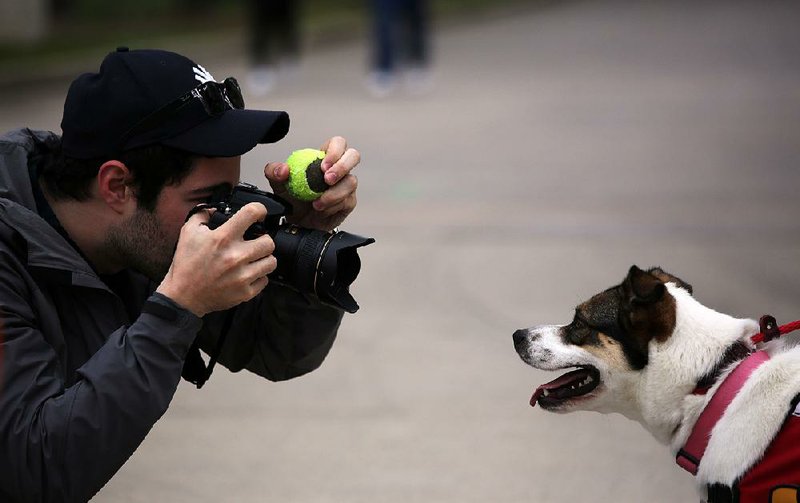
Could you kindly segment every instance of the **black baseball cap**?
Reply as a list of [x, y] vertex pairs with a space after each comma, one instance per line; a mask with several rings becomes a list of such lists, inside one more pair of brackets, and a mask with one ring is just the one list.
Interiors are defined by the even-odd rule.
[[230, 157], [244, 154], [260, 143], [271, 143], [282, 139], [289, 130], [289, 117], [286, 112], [250, 110], [230, 106], [211, 114], [196, 89], [211, 85], [226, 89], [229, 79], [219, 85], [206, 69], [184, 56], [164, 50], [131, 50], [121, 47], [105, 56], [98, 73], [85, 73], [72, 82], [66, 97], [62, 122], [62, 150], [66, 156], [82, 159], [106, 157], [111, 158], [127, 150], [147, 145], [160, 144], [208, 157]]

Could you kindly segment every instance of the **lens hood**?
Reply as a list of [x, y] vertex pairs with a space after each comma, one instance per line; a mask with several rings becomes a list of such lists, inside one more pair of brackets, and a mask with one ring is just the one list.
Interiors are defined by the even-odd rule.
[[350, 313], [354, 313], [360, 308], [349, 291], [350, 286], [360, 272], [361, 262], [356, 249], [375, 242], [375, 238], [368, 238], [346, 232], [339, 231], [332, 234], [320, 256], [320, 260], [314, 282], [314, 292], [321, 301], [337, 306]]

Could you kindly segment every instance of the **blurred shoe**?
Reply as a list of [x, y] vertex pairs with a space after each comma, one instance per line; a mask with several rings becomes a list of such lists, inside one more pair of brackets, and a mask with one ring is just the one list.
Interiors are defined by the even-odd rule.
[[396, 78], [392, 72], [384, 71], [373, 71], [368, 76], [366, 82], [366, 87], [373, 96], [377, 98], [384, 98], [393, 92], [396, 87]]
[[301, 71], [301, 64], [299, 59], [295, 57], [287, 58], [281, 61], [278, 67], [278, 71], [279, 77], [282, 82], [287, 81], [285, 82], [291, 83], [299, 78]]
[[430, 70], [426, 67], [411, 67], [404, 72], [404, 84], [409, 93], [416, 95], [426, 94], [433, 88], [433, 79]]
[[258, 66], [251, 69], [247, 76], [246, 82], [247, 88], [250, 94], [257, 97], [263, 96], [269, 93], [274, 88], [276, 81], [275, 71], [267, 66]]

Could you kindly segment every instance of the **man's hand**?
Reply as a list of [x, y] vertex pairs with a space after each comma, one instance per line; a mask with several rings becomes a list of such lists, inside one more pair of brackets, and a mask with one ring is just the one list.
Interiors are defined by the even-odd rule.
[[329, 231], [340, 225], [356, 206], [357, 178], [351, 172], [360, 161], [360, 153], [356, 149], [348, 148], [346, 140], [337, 136], [328, 140], [320, 149], [327, 153], [321, 164], [321, 169], [325, 173], [324, 178], [329, 187], [318, 199], [310, 203], [297, 200], [290, 195], [286, 188], [289, 172], [288, 165], [284, 162], [272, 162], [267, 164], [264, 171], [274, 193], [290, 201], [293, 207], [293, 213], [287, 220], [291, 223], [318, 230]]
[[211, 312], [227, 309], [253, 298], [265, 288], [268, 282], [267, 275], [277, 268], [277, 260], [272, 256], [275, 246], [270, 235], [264, 235], [252, 240], [243, 240], [243, 234], [253, 223], [264, 220], [267, 210], [261, 203], [251, 203], [244, 206], [222, 225], [212, 231], [207, 225], [210, 215], [210, 210], [199, 211], [190, 218], [182, 228], [173, 261], [168, 273], [156, 291], [170, 298], [199, 317]]

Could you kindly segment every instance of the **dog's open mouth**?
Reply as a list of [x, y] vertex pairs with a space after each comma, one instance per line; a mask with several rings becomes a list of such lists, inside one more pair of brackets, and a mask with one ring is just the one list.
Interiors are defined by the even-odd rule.
[[543, 408], [553, 408], [573, 398], [588, 394], [596, 388], [600, 382], [600, 374], [598, 370], [591, 366], [585, 366], [573, 371], [569, 372], [550, 382], [539, 386], [535, 391], [530, 401], [531, 406], [535, 406], [538, 402]]

